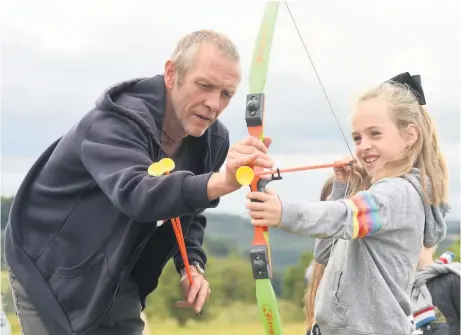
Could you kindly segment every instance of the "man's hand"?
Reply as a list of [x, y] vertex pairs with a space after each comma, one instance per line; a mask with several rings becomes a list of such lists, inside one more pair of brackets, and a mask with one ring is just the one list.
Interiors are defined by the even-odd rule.
[[232, 184], [239, 185], [236, 179], [236, 172], [239, 167], [247, 165], [256, 165], [265, 168], [272, 168], [274, 163], [267, 153], [272, 140], [270, 137], [266, 137], [262, 142], [258, 139], [252, 136], [248, 136], [245, 140], [240, 141], [230, 147], [227, 157], [226, 166], [226, 179]]
[[236, 172], [239, 167], [247, 165], [256, 165], [265, 168], [272, 168], [274, 163], [267, 154], [268, 148], [271, 143], [271, 138], [267, 137], [261, 142], [258, 138], [250, 136], [243, 140], [238, 142], [230, 147], [226, 160], [226, 167], [225, 171], [212, 174], [207, 184], [208, 199], [211, 201], [218, 198], [238, 190], [241, 186], [236, 179]]
[[199, 273], [194, 266], [191, 266], [191, 270], [193, 281], [192, 288], [190, 285], [187, 274], [185, 273], [181, 276], [180, 284], [186, 297], [186, 300], [176, 302], [176, 307], [181, 308], [194, 308], [194, 312], [198, 315], [200, 314], [203, 306], [208, 299], [211, 293], [210, 286], [209, 284], [202, 274]]

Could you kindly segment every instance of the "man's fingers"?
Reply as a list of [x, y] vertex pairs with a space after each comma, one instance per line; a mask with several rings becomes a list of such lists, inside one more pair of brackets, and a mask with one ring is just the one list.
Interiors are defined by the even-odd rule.
[[263, 142], [267, 148], [269, 148], [272, 142], [272, 139], [269, 137], [265, 137], [263, 141]]
[[232, 163], [234, 166], [238, 167], [246, 165], [256, 165], [265, 168], [271, 168], [273, 165], [273, 161], [268, 157], [258, 157], [258, 153], [246, 156], [239, 158], [235, 158], [235, 159]]
[[260, 157], [256, 158], [256, 159], [253, 165], [259, 166], [265, 168], [272, 168], [274, 164], [274, 163], [270, 158], [266, 156], [267, 157]]
[[252, 146], [265, 153], [269, 150], [268, 149], [264, 143], [255, 137], [251, 136], [248, 136], [244, 142], [246, 144]]
[[179, 301], [175, 303], [175, 307], [180, 308], [189, 308], [195, 306], [187, 301], [183, 300], [184, 301]]
[[255, 147], [247, 145], [242, 144], [240, 145], [236, 145], [231, 149], [234, 151], [241, 154], [252, 154], [258, 152], [258, 151]]
[[204, 281], [197, 295], [196, 301], [195, 302], [194, 309], [195, 313], [200, 313], [202, 308], [204, 304], [207, 299], [209, 292], [209, 284], [205, 281]]
[[187, 301], [192, 304], [196, 298], [196, 296], [200, 288], [200, 280], [196, 279], [195, 279], [192, 286], [191, 286], [189, 291], [187, 295]]

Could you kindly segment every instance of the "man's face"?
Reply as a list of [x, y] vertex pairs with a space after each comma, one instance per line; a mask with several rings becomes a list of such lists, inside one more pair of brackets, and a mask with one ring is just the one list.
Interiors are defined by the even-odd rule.
[[239, 62], [227, 56], [212, 44], [204, 43], [199, 47], [191, 66], [187, 73], [183, 75], [178, 86], [177, 79], [177, 74], [172, 63], [168, 64], [165, 73], [165, 78], [166, 86], [171, 90], [171, 103], [178, 119], [184, 131], [190, 136], [199, 137], [213, 124], [227, 106], [235, 93], [241, 79], [240, 66]]

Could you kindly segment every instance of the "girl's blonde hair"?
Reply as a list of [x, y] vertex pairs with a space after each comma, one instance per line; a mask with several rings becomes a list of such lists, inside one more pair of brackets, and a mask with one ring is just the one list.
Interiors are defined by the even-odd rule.
[[446, 163], [440, 149], [436, 126], [424, 106], [419, 105], [417, 98], [407, 86], [396, 82], [386, 82], [368, 91], [359, 98], [358, 103], [372, 99], [381, 99], [385, 101], [399, 130], [403, 132], [407, 126], [414, 125], [418, 131], [418, 140], [410, 147], [406, 151], [401, 157], [392, 161], [386, 162], [383, 170], [370, 181], [375, 182], [380, 179], [391, 177], [399, 177], [411, 171], [412, 168], [418, 168], [420, 172], [420, 176], [423, 187], [424, 199], [428, 204], [437, 205], [447, 200], [448, 186], [448, 173]]

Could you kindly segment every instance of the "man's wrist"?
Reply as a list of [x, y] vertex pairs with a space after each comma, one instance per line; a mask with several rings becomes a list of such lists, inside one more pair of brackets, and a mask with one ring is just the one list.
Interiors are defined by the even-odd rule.
[[[205, 271], [204, 267], [198, 262], [196, 261], [192, 261], [190, 264], [191, 273], [198, 273], [202, 275], [204, 275]], [[182, 277], [186, 275], [185, 267], [182, 267], [180, 274]]]
[[237, 190], [241, 187], [235, 179], [235, 183], [229, 181], [226, 175], [226, 173], [222, 172], [217, 172], [212, 174], [208, 181], [207, 187], [208, 199], [211, 201], [233, 192]]

